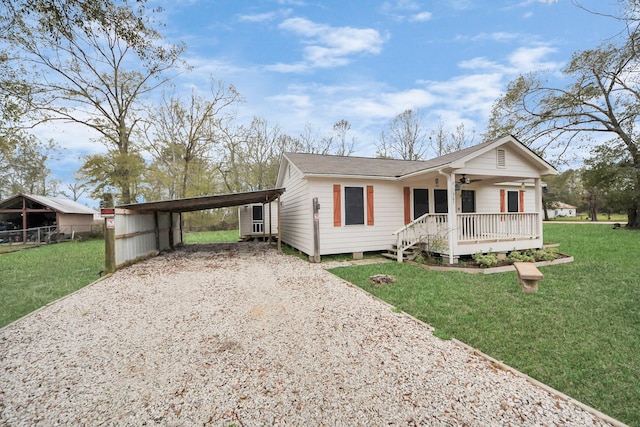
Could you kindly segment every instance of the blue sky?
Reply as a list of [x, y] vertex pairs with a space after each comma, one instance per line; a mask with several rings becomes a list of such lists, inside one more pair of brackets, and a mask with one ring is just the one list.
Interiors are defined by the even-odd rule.
[[[174, 81], [178, 89], [190, 93], [192, 87], [207, 89], [210, 74], [226, 84], [233, 84], [247, 102], [237, 107], [239, 121], [248, 123], [253, 116], [259, 116], [293, 136], [300, 135], [308, 124], [321, 134], [328, 133], [335, 122], [346, 118], [352, 126], [352, 137], [356, 137], [356, 155], [373, 156], [380, 133], [396, 115], [409, 108], [418, 109], [423, 113], [426, 129], [434, 129], [440, 120], [451, 130], [463, 122], [468, 136], [475, 134], [475, 143], [479, 143], [495, 99], [502, 94], [508, 82], [522, 73], [546, 70], [551, 79], [557, 78], [559, 71], [575, 51], [596, 47], [603, 41], [616, 35], [623, 28], [613, 19], [588, 13], [576, 7], [571, 0], [399, 0], [377, 1], [264, 0], [250, 1], [226, 0], [151, 0], [151, 4], [162, 6], [163, 34], [172, 42], [184, 41], [188, 47], [185, 58], [194, 68]], [[85, 129], [59, 125], [46, 133], [67, 149], [66, 160], [50, 166], [56, 174], [67, 179], [79, 165], [78, 155], [95, 150], [87, 141]], [[582, 5], [613, 14], [618, 6], [614, 0], [583, 0]]]

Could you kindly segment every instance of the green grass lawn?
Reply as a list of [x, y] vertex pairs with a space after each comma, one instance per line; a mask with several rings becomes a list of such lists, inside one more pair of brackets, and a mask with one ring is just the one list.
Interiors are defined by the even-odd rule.
[[[545, 224], [545, 241], [560, 242], [560, 251], [575, 256], [574, 263], [539, 268], [546, 275], [537, 294], [522, 294], [515, 272], [487, 275], [471, 275], [460, 272], [437, 272], [397, 263], [336, 268], [332, 272], [433, 326], [440, 338], [454, 337], [611, 416], [631, 425], [640, 426], [640, 279], [640, 232], [621, 229], [615, 230], [609, 225]], [[367, 277], [380, 273], [390, 274], [397, 278], [397, 284], [379, 287], [371, 286]]]
[[104, 240], [91, 240], [83, 242], [68, 242], [41, 246], [10, 253], [0, 253], [0, 328], [5, 325], [51, 302], [75, 291], [93, 282], [99, 278], [98, 272], [104, 269]]
[[238, 230], [226, 230], [224, 231], [214, 231], [192, 232], [184, 233], [183, 237], [185, 244], [198, 243], [230, 242], [238, 242], [239, 234]]

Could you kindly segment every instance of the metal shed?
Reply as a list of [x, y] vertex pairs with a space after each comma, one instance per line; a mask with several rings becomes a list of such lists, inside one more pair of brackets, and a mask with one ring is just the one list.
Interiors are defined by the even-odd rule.
[[41, 241], [41, 234], [60, 236], [64, 235], [68, 237], [78, 233], [91, 233], [95, 216], [98, 212], [72, 200], [25, 194], [20, 193], [0, 201], [0, 241], [6, 240], [9, 235], [13, 237], [13, 241], [26, 242]]
[[[172, 249], [183, 243], [182, 234], [182, 213], [186, 212], [244, 205], [252, 203], [268, 204], [279, 199], [284, 190], [284, 188], [206, 196], [131, 204], [119, 205], [105, 216], [105, 272], [112, 272], [121, 267], [134, 262], [139, 259], [155, 255], [164, 250]], [[278, 234], [278, 246], [280, 250], [280, 238]], [[277, 203], [279, 209], [281, 204]]]

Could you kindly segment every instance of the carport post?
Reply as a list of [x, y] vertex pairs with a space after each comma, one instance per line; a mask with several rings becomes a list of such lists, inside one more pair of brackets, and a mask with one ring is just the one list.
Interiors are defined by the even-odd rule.
[[116, 268], [115, 255], [115, 216], [111, 217], [107, 217], [104, 219], [105, 223], [105, 273], [107, 274], [115, 272]]
[[321, 260], [320, 251], [320, 245], [319, 238], [320, 240], [319, 217], [319, 207], [318, 198], [313, 198], [312, 202], [313, 204], [313, 233], [314, 253], [311, 261], [318, 264]]
[[278, 196], [277, 201], [277, 231], [278, 235], [277, 239], [278, 241], [277, 246], [278, 244], [278, 250], [281, 254], [282, 251], [281, 236], [281, 221], [280, 223], [281, 211], [280, 213], [281, 205], [280, 196]]

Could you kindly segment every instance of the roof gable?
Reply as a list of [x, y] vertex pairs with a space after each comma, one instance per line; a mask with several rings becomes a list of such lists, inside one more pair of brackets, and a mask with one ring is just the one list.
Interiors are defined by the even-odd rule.
[[298, 169], [306, 176], [319, 176], [368, 177], [385, 179], [402, 178], [412, 175], [446, 168], [457, 169], [464, 167], [467, 162], [487, 152], [506, 144], [513, 148], [523, 157], [540, 171], [541, 175], [557, 174], [554, 168], [513, 136], [508, 136], [495, 141], [486, 142], [429, 160], [419, 161], [414, 161], [380, 158], [354, 157], [314, 154], [292, 153], [284, 153], [281, 163], [281, 169], [286, 161]]

